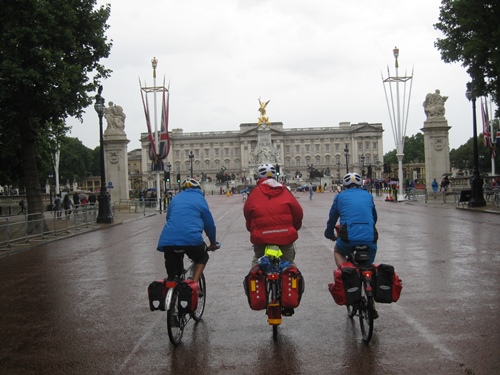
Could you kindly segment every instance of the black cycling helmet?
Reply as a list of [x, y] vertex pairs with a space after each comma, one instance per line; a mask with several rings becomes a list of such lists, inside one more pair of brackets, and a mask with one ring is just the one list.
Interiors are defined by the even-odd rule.
[[343, 181], [343, 186], [347, 187], [351, 187], [362, 186], [362, 179], [360, 175], [356, 173], [348, 173], [344, 176]]

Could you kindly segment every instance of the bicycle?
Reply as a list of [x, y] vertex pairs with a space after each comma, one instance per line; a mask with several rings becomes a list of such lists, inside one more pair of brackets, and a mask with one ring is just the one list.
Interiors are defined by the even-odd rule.
[[[266, 312], [268, 324], [272, 326], [273, 334], [273, 338], [276, 342], [278, 335], [278, 327], [282, 322], [282, 316], [293, 316], [293, 308], [298, 306], [304, 287], [303, 279], [299, 271], [290, 262], [281, 260], [282, 252], [278, 245], [267, 245], [265, 249], [264, 256], [259, 259], [259, 267], [262, 271], [264, 276], [266, 295]], [[285, 302], [282, 298], [283, 296], [282, 284], [286, 286]], [[296, 298], [289, 298], [293, 294]]]
[[359, 269], [361, 280], [361, 295], [359, 301], [353, 305], [347, 305], [348, 316], [352, 319], [357, 315], [359, 319], [363, 342], [368, 344], [372, 338], [373, 332], [374, 320], [378, 315], [375, 310], [374, 301], [373, 281], [374, 269], [369, 263], [368, 246], [356, 246], [351, 254], [346, 258]]
[[[179, 295], [180, 289], [179, 285], [183, 281], [193, 277], [194, 269], [194, 264], [191, 260], [190, 266], [179, 276], [177, 276], [173, 279], [167, 279], [166, 282], [167, 291], [165, 299], [165, 308], [167, 312], [167, 329], [170, 342], [176, 346], [180, 344], [184, 331], [184, 329], [191, 318], [196, 322], [199, 322], [202, 318], [205, 308], [206, 300], [206, 281], [203, 272], [198, 282], [198, 302], [196, 310], [193, 312], [186, 312], [180, 304]], [[206, 246], [204, 251], [215, 251], [215, 249], [211, 250]], [[178, 253], [184, 253], [184, 250], [174, 250]], [[218, 248], [221, 246], [219, 242], [217, 242]]]

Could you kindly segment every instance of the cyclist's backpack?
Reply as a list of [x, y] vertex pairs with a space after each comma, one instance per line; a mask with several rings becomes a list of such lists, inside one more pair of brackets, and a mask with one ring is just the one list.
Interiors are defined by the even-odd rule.
[[393, 266], [386, 264], [381, 264], [379, 265], [373, 265], [375, 269], [374, 288], [374, 297], [376, 302], [384, 303], [388, 303], [397, 302], [400, 296], [402, 289], [402, 281], [395, 272]]
[[305, 288], [305, 285], [303, 277], [300, 271], [293, 265], [292, 265], [282, 270], [281, 281], [281, 303], [282, 307], [289, 308], [295, 308], [299, 306], [301, 298]]
[[166, 279], [152, 282], [148, 287], [149, 308], [153, 311], [158, 310], [165, 311], [165, 299], [167, 291], [166, 283]]
[[247, 276], [245, 276], [243, 283], [244, 289], [247, 296], [249, 305], [252, 310], [262, 310], [266, 308], [267, 304], [267, 296], [265, 275], [258, 265], [252, 267]]
[[193, 312], [197, 309], [198, 301], [199, 284], [190, 279], [180, 281], [177, 286], [179, 299], [178, 303], [179, 307], [179, 311], [183, 313], [189, 313]]
[[352, 305], [358, 303], [361, 298], [361, 279], [358, 268], [349, 262], [345, 262], [338, 268], [333, 271], [334, 283], [329, 284], [329, 289], [335, 301], [339, 305]]

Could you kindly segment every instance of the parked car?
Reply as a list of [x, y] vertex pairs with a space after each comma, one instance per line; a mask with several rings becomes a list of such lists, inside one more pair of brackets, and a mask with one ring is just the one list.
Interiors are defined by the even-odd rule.
[[[309, 191], [309, 184], [308, 184], [301, 186], [296, 189], [297, 192]], [[317, 188], [317, 186], [313, 184], [312, 186], [313, 192], [315, 192]]]

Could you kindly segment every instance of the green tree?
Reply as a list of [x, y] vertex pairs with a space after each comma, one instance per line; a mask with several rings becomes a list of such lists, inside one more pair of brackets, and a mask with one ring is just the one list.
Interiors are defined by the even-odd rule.
[[[43, 211], [37, 155], [42, 155], [42, 151], [37, 151], [37, 147], [47, 148], [63, 132], [65, 119], [71, 115], [81, 119], [83, 111], [93, 100], [88, 94], [95, 91], [102, 78], [109, 76], [110, 72], [98, 60], [109, 56], [111, 45], [104, 33], [109, 27], [106, 23], [110, 14], [110, 5], [96, 7], [96, 0], [55, 0], [51, 1], [25, 0], [21, 2], [9, 1], [4, 3], [0, 15], [0, 109], [2, 114], [0, 121], [0, 143], [12, 147], [12, 157], [20, 157], [21, 175], [27, 195], [29, 214]], [[53, 153], [54, 148], [47, 153]]]
[[[450, 164], [454, 167], [460, 170], [472, 170], [474, 162], [473, 157], [473, 138], [471, 137], [467, 142], [456, 149], [452, 149], [450, 152]], [[483, 138], [481, 134], [477, 139], [478, 147], [478, 166], [481, 174], [492, 172], [492, 167], [491, 159], [492, 155], [488, 148], [484, 146]], [[500, 158], [497, 149], [497, 154], [495, 160], [496, 165], [498, 165]]]
[[500, 43], [500, 2], [496, 0], [442, 0], [440, 8], [439, 22], [433, 26], [442, 32], [446, 38], [437, 39], [435, 45], [440, 52], [442, 60], [447, 63], [462, 62], [472, 80], [475, 97], [485, 96], [491, 94], [498, 107], [500, 96], [500, 84], [499, 80], [500, 66], [500, 54], [498, 50]]
[[[64, 176], [64, 180], [68, 179], [70, 182], [77, 181], [80, 185], [83, 178], [91, 175], [96, 165], [100, 167], [99, 160], [99, 154], [97, 154], [98, 161], [95, 161], [95, 155], [94, 151], [88, 148], [77, 138], [61, 136], [59, 140], [60, 153], [59, 174], [60, 176]], [[44, 186], [47, 176], [56, 174], [54, 173], [53, 155], [47, 154], [42, 160], [39, 168], [41, 181], [41, 185]], [[53, 149], [50, 147], [48, 148], [44, 148], [44, 150]], [[51, 185], [55, 182], [51, 181]]]
[[[412, 137], [405, 136], [404, 147], [403, 154], [404, 152], [403, 163], [404, 164], [421, 162], [425, 162], [425, 153], [424, 138], [422, 133], [418, 133], [415, 135], [410, 136]], [[384, 155], [384, 162], [393, 165], [398, 163], [396, 152], [395, 148]]]

